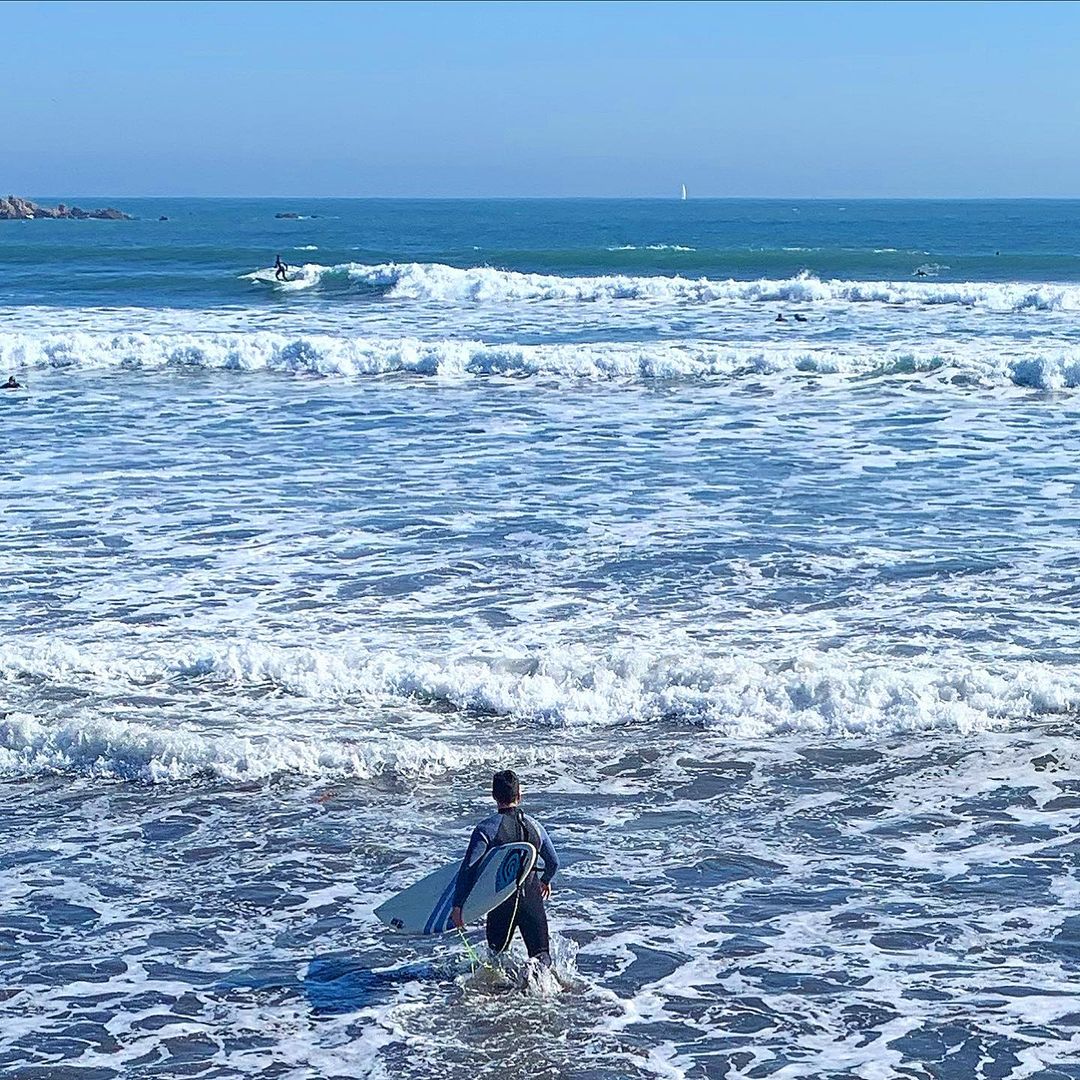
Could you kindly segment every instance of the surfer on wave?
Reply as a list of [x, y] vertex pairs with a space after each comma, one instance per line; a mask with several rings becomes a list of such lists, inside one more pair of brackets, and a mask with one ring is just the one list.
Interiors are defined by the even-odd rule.
[[280, 254], [277, 254], [275, 260], [274, 268], [275, 274], [275, 279], [282, 282], [287, 281], [287, 274], [288, 266], [282, 262]]
[[519, 777], [511, 769], [494, 774], [491, 793], [498, 806], [498, 812], [478, 824], [474, 830], [458, 875], [451, 916], [452, 925], [463, 931], [462, 907], [472, 882], [471, 869], [490, 848], [508, 843], [527, 842], [535, 846], [543, 862], [543, 871], [532, 870], [515, 893], [487, 915], [486, 928], [487, 943], [493, 952], [500, 953], [509, 949], [515, 928], [520, 931], [530, 958], [540, 958], [542, 963], [550, 965], [549, 932], [544, 902], [550, 895], [550, 884], [559, 866], [558, 856], [544, 827], [520, 809], [522, 793]]

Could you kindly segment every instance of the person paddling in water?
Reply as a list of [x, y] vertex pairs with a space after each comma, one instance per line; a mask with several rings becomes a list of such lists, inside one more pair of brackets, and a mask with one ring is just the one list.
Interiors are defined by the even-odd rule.
[[6, 382], [2, 386], [3, 389], [8, 390], [17, 389], [21, 388], [21, 384], [16, 380], [15, 375], [11, 375]]
[[279, 253], [275, 259], [274, 272], [275, 270], [275, 279], [282, 282], [287, 281], [287, 274], [288, 266], [282, 262], [280, 255]]
[[460, 930], [464, 929], [462, 908], [472, 883], [472, 869], [490, 848], [509, 843], [528, 842], [536, 846], [543, 863], [542, 870], [533, 869], [514, 894], [487, 915], [486, 934], [488, 945], [495, 954], [505, 952], [510, 946], [515, 929], [520, 931], [530, 958], [537, 958], [546, 966], [551, 964], [548, 925], [544, 902], [551, 894], [551, 882], [559, 867], [559, 859], [544, 826], [520, 809], [522, 791], [519, 777], [511, 769], [494, 774], [491, 793], [498, 807], [496, 813], [479, 823], [473, 832], [458, 875], [451, 915], [452, 924]]

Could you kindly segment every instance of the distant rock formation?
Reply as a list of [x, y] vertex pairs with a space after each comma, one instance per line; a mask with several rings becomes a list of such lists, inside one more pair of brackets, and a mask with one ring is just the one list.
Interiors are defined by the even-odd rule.
[[296, 220], [301, 216], [295, 212], [279, 212], [275, 214], [275, 218], [280, 219]]
[[68, 206], [62, 203], [55, 207], [44, 207], [17, 196], [11, 195], [7, 197], [0, 197], [0, 220], [27, 220], [44, 218], [61, 219], [133, 220], [130, 216], [114, 208], [86, 210], [76, 206]]

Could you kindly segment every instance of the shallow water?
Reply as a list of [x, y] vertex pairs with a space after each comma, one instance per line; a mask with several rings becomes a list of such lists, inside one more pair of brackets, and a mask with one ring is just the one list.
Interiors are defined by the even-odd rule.
[[[366, 269], [311, 270], [294, 290], [250, 280], [252, 251], [297, 229], [321, 250], [360, 228], [353, 203], [331, 220], [274, 222], [272, 204], [192, 206], [191, 242], [213, 248], [202, 270], [115, 307], [120, 270], [135, 278], [166, 258], [143, 238], [160, 223], [25, 223], [2, 230], [0, 248], [20, 269], [7, 277], [0, 354], [27, 387], [1, 399], [4, 585], [0, 617], [0, 1072], [20, 1079], [564, 1076], [573, 1078], [1080, 1077], [1077, 739], [1077, 543], [1074, 279], [1058, 254], [1054, 279], [1030, 277], [1016, 254], [1012, 276], [894, 280], [865, 271], [887, 246], [903, 249], [918, 215], [910, 204], [846, 211], [808, 203], [801, 276], [749, 283], [732, 257], [761, 207], [671, 207], [509, 204], [363, 207], [380, 239]], [[394, 938], [370, 914], [385, 896], [461, 850], [497, 766], [523, 772], [529, 808], [547, 824], [566, 862], [550, 906], [564, 991], [472, 972], [460, 942]], [[970, 266], [988, 209], [959, 203], [926, 212], [918, 247]], [[1026, 260], [1054, 249], [1066, 206], [1016, 208]], [[708, 235], [707, 285], [679, 284], [671, 262]], [[450, 236], [471, 231], [505, 259], [450, 259]], [[594, 278], [624, 272], [599, 240], [634, 245], [634, 277], [610, 286]], [[761, 224], [782, 259], [791, 238], [771, 208]], [[60, 236], [37, 295], [26, 282]], [[834, 251], [837, 278], [816, 271], [814, 251]]]
[[[369, 916], [373, 902], [438, 856], [447, 855], [480, 807], [465, 786], [417, 782], [119, 787], [39, 781], [8, 786], [2, 809], [17, 838], [4, 855], [5, 1069], [18, 1076], [469, 1076], [499, 1064], [514, 1076], [1076, 1075], [1076, 910], [1077, 746], [1066, 725], [1046, 724], [1019, 734], [876, 741], [871, 745], [799, 739], [730, 745], [711, 738], [679, 752], [675, 730], [598, 763], [534, 769], [539, 804], [570, 862], [551, 907], [558, 936], [577, 945], [578, 985], [557, 997], [498, 993], [468, 981], [460, 945], [417, 945], [387, 936]], [[387, 838], [404, 819], [415, 831], [399, 844]]]

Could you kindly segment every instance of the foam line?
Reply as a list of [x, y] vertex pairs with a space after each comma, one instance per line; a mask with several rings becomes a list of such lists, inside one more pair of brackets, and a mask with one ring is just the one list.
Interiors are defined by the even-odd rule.
[[954, 305], [1006, 312], [1029, 310], [1080, 310], [1080, 285], [1052, 283], [824, 280], [806, 272], [791, 278], [747, 280], [624, 275], [564, 276], [517, 272], [489, 267], [458, 268], [438, 263], [401, 263], [367, 264], [350, 262], [329, 266], [311, 263], [292, 269], [289, 282], [275, 282], [271, 267], [243, 276], [252, 282], [289, 291], [345, 283], [382, 290], [391, 297], [416, 301], [488, 303], [546, 300], [589, 302], [610, 301], [645, 301], [668, 304], [695, 304], [774, 301], [820, 304]]
[[[923, 661], [811, 652], [765, 660], [749, 654], [707, 655], [684, 645], [648, 643], [592, 651], [580, 646], [550, 646], [541, 652], [508, 652], [503, 656], [413, 656], [389, 652], [368, 653], [238, 642], [155, 655], [129, 656], [103, 645], [84, 648], [45, 642], [12, 642], [1, 651], [0, 678], [38, 679], [108, 694], [193, 680], [241, 690], [264, 691], [268, 684], [312, 701], [358, 700], [373, 708], [409, 702], [513, 718], [542, 728], [597, 729], [633, 724], [694, 726], [737, 737], [761, 737], [792, 732], [839, 735], [883, 734], [937, 729], [971, 731], [1080, 708], [1080, 673], [1071, 667], [1005, 659], [993, 668], [955, 656], [942, 655]], [[81, 763], [111, 730], [103, 719], [79, 730], [8, 727], [1, 742], [18, 762], [69, 756]], [[331, 749], [325, 761], [306, 744], [296, 747], [302, 771], [345, 768], [362, 775], [368, 765], [353, 763], [354, 750]], [[249, 767], [249, 743], [222, 743], [226, 767], [239, 774]], [[151, 731], [135, 756], [150, 762], [161, 757]], [[161, 752], [174, 758], [190, 756], [182, 743], [167, 742]], [[441, 768], [452, 765], [436, 748], [424, 752]], [[267, 752], [275, 759], [293, 751], [292, 743]], [[196, 745], [190, 755], [195, 761], [203, 751]]]
[[774, 346], [728, 345], [705, 342], [520, 345], [461, 340], [386, 339], [318, 334], [297, 336], [267, 331], [240, 333], [201, 331], [152, 334], [69, 332], [0, 332], [0, 370], [66, 369], [147, 370], [195, 369], [355, 378], [396, 373], [459, 379], [481, 376], [548, 377], [600, 380], [732, 380], [753, 377], [802, 378], [815, 375], [854, 379], [930, 376], [996, 385], [1012, 385], [1055, 390], [1080, 386], [1080, 348], [1048, 339], [1023, 342], [945, 342], [930, 348], [883, 348], [865, 343], [838, 346], [807, 343]]
[[248, 737], [183, 729], [164, 729], [148, 724], [88, 716], [50, 724], [24, 712], [0, 715], [0, 779], [23, 779], [51, 775], [73, 775], [99, 779], [135, 781], [154, 784], [203, 778], [230, 781], [258, 781], [284, 775], [324, 778], [350, 777], [364, 779], [387, 777], [415, 782], [474, 765], [500, 762], [506, 755], [505, 749], [495, 743], [482, 750], [458, 747], [440, 741], [404, 739], [390, 735], [380, 739], [305, 738], [270, 735]]

